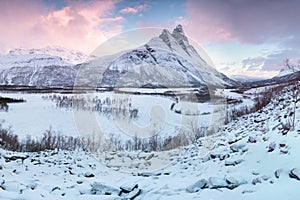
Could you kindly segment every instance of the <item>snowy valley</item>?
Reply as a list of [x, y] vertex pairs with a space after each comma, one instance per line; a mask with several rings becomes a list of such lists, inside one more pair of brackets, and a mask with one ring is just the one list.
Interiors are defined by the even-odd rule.
[[[1, 190], [0, 195], [2, 199], [53, 199], [81, 199], [85, 198], [92, 199], [170, 199], [180, 198], [189, 199], [276, 199], [296, 199], [299, 194], [297, 189], [300, 183], [299, 153], [298, 148], [300, 140], [300, 110], [297, 105], [295, 112], [295, 127], [288, 126], [291, 122], [294, 103], [292, 98], [294, 86], [285, 86], [272, 100], [268, 105], [256, 112], [242, 116], [228, 123], [219, 131], [212, 135], [200, 138], [194, 143], [186, 147], [182, 147], [176, 154], [169, 151], [161, 152], [164, 156], [157, 152], [144, 153], [140, 151], [135, 153], [115, 151], [97, 156], [80, 150], [70, 151], [56, 150], [33, 153], [20, 153], [1, 150]], [[157, 161], [162, 162], [169, 159], [174, 159], [161, 169], [146, 171], [141, 166], [154, 165]], [[123, 167], [134, 160], [133, 171], [127, 173]], [[247, 90], [244, 94], [255, 93], [264, 88]], [[105, 162], [99, 162], [99, 158], [105, 160]], [[112, 163], [121, 167], [116, 168]]]

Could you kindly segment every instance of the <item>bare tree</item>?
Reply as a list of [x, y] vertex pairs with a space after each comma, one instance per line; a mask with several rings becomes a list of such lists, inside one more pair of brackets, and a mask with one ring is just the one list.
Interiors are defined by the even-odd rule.
[[[293, 106], [293, 110], [291, 114], [292, 114], [291, 127], [292, 132], [295, 128], [296, 111], [297, 104], [299, 100], [299, 85], [298, 81], [295, 81], [293, 85], [292, 92]], [[290, 61], [287, 57], [287, 59], [285, 59], [285, 66], [289, 69], [291, 69], [293, 73], [295, 73], [299, 71], [294, 67], [290, 65]], [[300, 67], [300, 60], [298, 60], [298, 67]]]
[[295, 81], [292, 91], [293, 103], [292, 119], [291, 129], [294, 130], [295, 128], [296, 111], [297, 104], [298, 103], [300, 99], [299, 96], [300, 91], [298, 90], [300, 90], [299, 86], [298, 81]]
[[284, 61], [284, 65], [289, 69], [292, 69], [292, 66], [290, 65], [290, 61], [287, 57]]

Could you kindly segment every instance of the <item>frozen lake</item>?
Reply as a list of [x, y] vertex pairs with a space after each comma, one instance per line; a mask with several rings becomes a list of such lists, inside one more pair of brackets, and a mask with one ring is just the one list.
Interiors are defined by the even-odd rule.
[[[8, 112], [0, 111], [0, 119], [3, 127], [11, 127], [11, 130], [21, 138], [31, 135], [33, 137], [38, 137], [42, 135], [45, 130], [51, 129], [64, 135], [77, 136], [85, 134], [91, 134], [100, 131], [106, 135], [112, 134], [121, 138], [128, 138], [136, 135], [140, 137], [149, 137], [154, 134], [158, 134], [164, 136], [176, 135], [179, 131], [186, 130], [197, 127], [208, 126], [212, 121], [214, 110], [216, 110], [215, 106], [208, 103], [195, 103], [179, 101], [168, 96], [152, 95], [119, 94], [112, 92], [105, 92], [78, 94], [63, 94], [45, 93], [41, 94], [31, 93], [7, 93], [1, 92], [0, 96], [14, 98], [22, 98], [27, 101], [23, 103], [10, 103]], [[77, 99], [84, 98], [89, 102], [97, 100], [103, 103], [108, 98], [112, 103], [128, 101], [127, 105], [138, 110], [137, 117], [132, 119], [127, 117], [100, 112], [94, 109], [76, 109], [72, 107], [61, 107], [57, 106], [57, 101], [47, 98], [55, 96], [62, 98], [73, 98]]]

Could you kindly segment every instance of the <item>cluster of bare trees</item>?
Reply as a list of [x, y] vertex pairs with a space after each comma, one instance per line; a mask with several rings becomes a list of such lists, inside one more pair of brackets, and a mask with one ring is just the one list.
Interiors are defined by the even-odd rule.
[[50, 129], [45, 131], [42, 136], [43, 137], [33, 139], [29, 134], [25, 139], [20, 140], [18, 136], [15, 134], [9, 129], [5, 129], [0, 126], [0, 146], [1, 148], [13, 151], [28, 152], [36, 152], [46, 150], [52, 150], [56, 149], [67, 150], [73, 150], [80, 149], [82, 146], [81, 140], [79, 137], [65, 136], [62, 135]]
[[278, 93], [282, 91], [284, 87], [288, 85], [290, 83], [283, 83], [285, 84], [280, 84], [270, 87], [265, 87], [267, 88], [263, 91], [255, 95], [258, 95], [253, 99], [254, 103], [254, 105], [250, 106], [244, 106], [236, 108], [237, 107], [228, 107], [226, 114], [226, 118], [225, 123], [229, 123], [229, 122], [238, 118], [244, 115], [256, 112], [260, 110], [270, 103], [272, 99], [278, 95]]
[[120, 137], [112, 134], [106, 139], [94, 134], [83, 137], [79, 137], [65, 136], [51, 129], [46, 130], [40, 138], [33, 138], [28, 135], [25, 139], [21, 139], [9, 129], [2, 128], [0, 124], [0, 147], [7, 150], [25, 152], [35, 152], [47, 150], [52, 150], [56, 149], [61, 150], [78, 150], [80, 149], [92, 152], [115, 151], [131, 151], [140, 150], [145, 152], [156, 151], [170, 150], [181, 146], [185, 146], [194, 143], [198, 139], [205, 136], [207, 132], [207, 128], [202, 127], [193, 129], [189, 131], [181, 132], [174, 136], [162, 137], [156, 134], [148, 138], [142, 138], [135, 136], [125, 141], [120, 139]]
[[43, 99], [48, 100], [54, 101], [57, 107], [62, 108], [81, 110], [91, 111], [95, 111], [106, 115], [110, 115], [126, 117], [133, 119], [138, 117], [138, 109], [132, 106], [131, 99], [129, 98], [116, 98], [112, 99], [108, 97], [101, 99], [100, 98], [96, 96], [92, 98], [86, 98], [82, 96], [76, 96], [78, 95], [72, 96], [63, 96], [54, 94], [54, 95], [43, 96]]
[[108, 142], [110, 142], [114, 144], [116, 148], [115, 150], [122, 150], [131, 151], [140, 150], [145, 152], [156, 151], [161, 151], [173, 149], [177, 148], [181, 146], [186, 146], [195, 142], [201, 137], [205, 137], [208, 133], [208, 127], [203, 126], [199, 126], [191, 122], [189, 125], [188, 129], [179, 131], [176, 135], [170, 136], [161, 136], [157, 134], [153, 134], [151, 137], [145, 138], [138, 137], [137, 135], [126, 141], [122, 142], [119, 137], [111, 135]]

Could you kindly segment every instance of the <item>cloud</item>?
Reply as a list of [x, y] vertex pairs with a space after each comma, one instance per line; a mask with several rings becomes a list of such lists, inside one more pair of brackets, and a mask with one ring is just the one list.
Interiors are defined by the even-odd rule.
[[[264, 44], [271, 44], [277, 48], [277, 50], [272, 49], [273, 52], [261, 53], [261, 56], [255, 56], [245, 59], [237, 65], [224, 69], [230, 73], [236, 74], [239, 73], [250, 73], [254, 75], [260, 75], [259, 72], [272, 75], [277, 71], [283, 68], [283, 60], [287, 58], [294, 60], [299, 60], [300, 56], [300, 26], [298, 26], [300, 15], [300, 2], [297, 0], [281, 1], [283, 0], [254, 0], [250, 1], [244, 0], [215, 0], [211, 1], [207, 0], [187, 0], [185, 16], [180, 20], [184, 27], [188, 36], [195, 39], [200, 42], [209, 42], [222, 44], [222, 42], [237, 42], [239, 45], [235, 48], [242, 48], [243, 44], [259, 45]], [[220, 51], [226, 51], [226, 49], [220, 49]], [[260, 52], [252, 53], [256, 55]]]
[[186, 16], [188, 20], [187, 28], [193, 37], [198, 37], [201, 41], [206, 40], [222, 41], [233, 40], [249, 43], [253, 43], [272, 42], [292, 37], [299, 37], [300, 33], [300, 26], [297, 25], [300, 14], [299, 10], [300, 6], [300, 2], [296, 0], [283, 1], [279, 0], [275, 0], [271, 1], [267, 0], [255, 0], [251, 1], [243, 0], [238, 1], [236, 0], [216, 0], [212, 1], [204, 0], [196, 1], [192, 0], [188, 0], [186, 7]]
[[[231, 63], [224, 63], [221, 65], [217, 64], [222, 67], [218, 67], [218, 71], [219, 70], [227, 75], [245, 75], [255, 77], [272, 77], [278, 74], [278, 71], [276, 70], [262, 70], [261, 67], [257, 67], [254, 65], [249, 69], [238, 63], [233, 62]], [[248, 58], [250, 62], [251, 59], [252, 58]], [[255, 58], [252, 59], [255, 60]]]
[[146, 10], [148, 6], [145, 4], [144, 5], [140, 5], [135, 7], [127, 7], [121, 10], [120, 11], [121, 14], [135, 14], [139, 12], [144, 11]]
[[262, 70], [266, 71], [273, 70], [280, 70], [284, 68], [285, 68], [285, 63], [284, 63], [287, 58], [291, 61], [291, 64], [297, 64], [299, 59], [300, 51], [290, 50], [281, 50], [268, 55], [266, 58], [267, 58], [262, 68]]
[[120, 9], [120, 13], [125, 14], [131, 13], [135, 14], [139, 11], [135, 8], [131, 7], [126, 7], [128, 8], [125, 8], [121, 10]]
[[248, 58], [243, 60], [242, 63], [242, 67], [248, 70], [249, 71], [260, 70], [264, 64], [264, 63], [266, 60], [266, 58], [261, 56], [256, 56], [258, 57]]
[[118, 1], [69, 1], [68, 5], [57, 10], [52, 6], [47, 5], [41, 0], [30, 0], [26, 1], [14, 0], [9, 1], [0, 1], [0, 28], [1, 32], [0, 43], [1, 45], [0, 50], [6, 51], [12, 48], [23, 47], [27, 48], [42, 47], [49, 45], [58, 45], [73, 49], [81, 50], [89, 53], [108, 37], [116, 33], [121, 32], [122, 28], [121, 23], [123, 21], [123, 17], [119, 16], [114, 16], [115, 5]]

